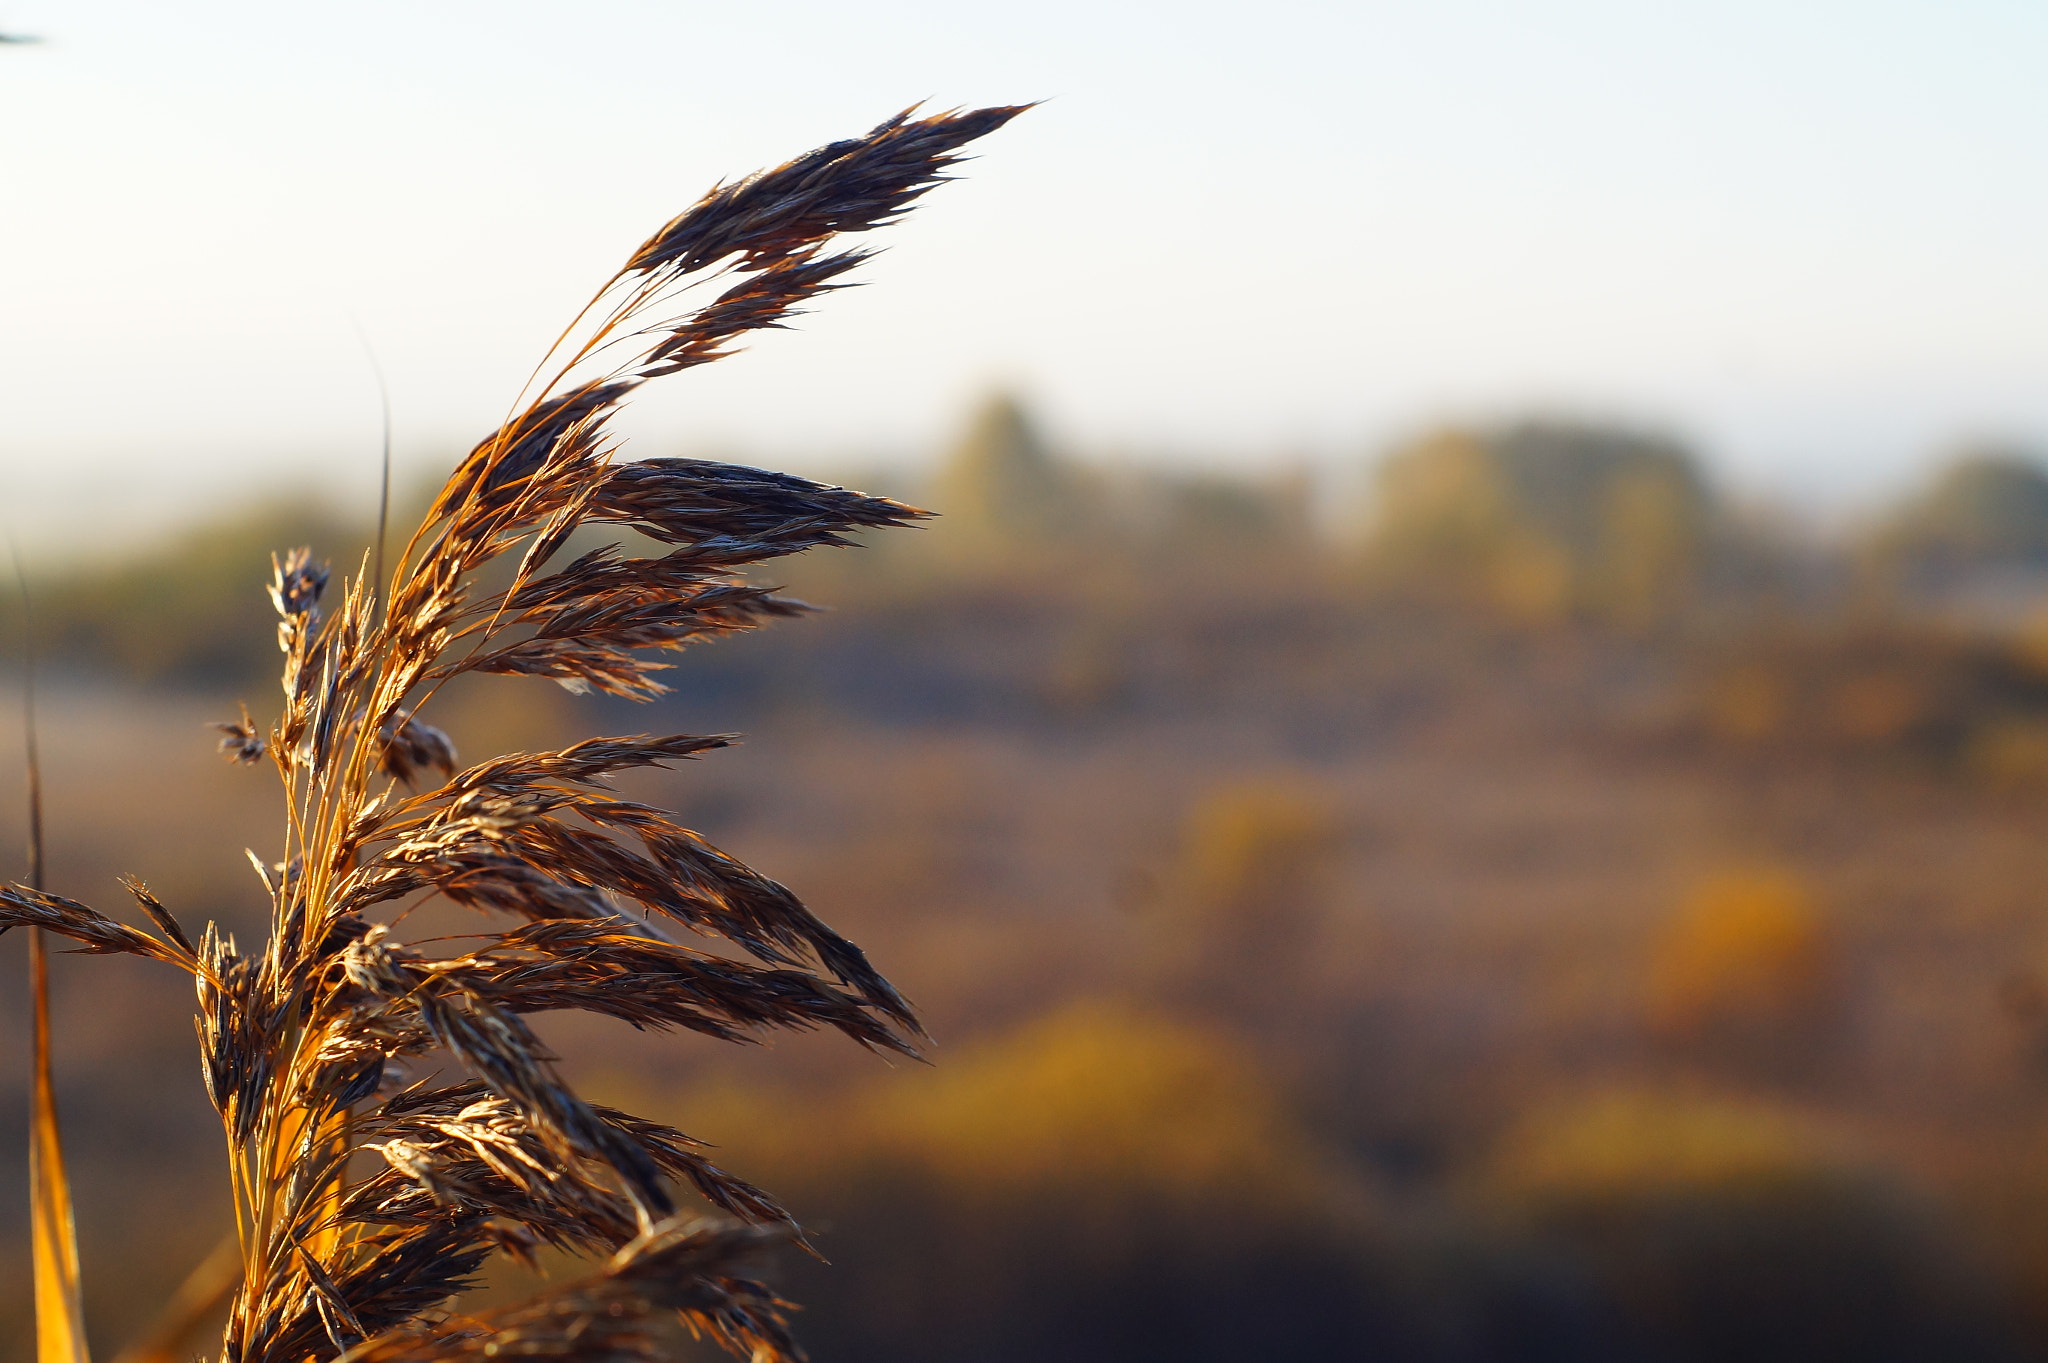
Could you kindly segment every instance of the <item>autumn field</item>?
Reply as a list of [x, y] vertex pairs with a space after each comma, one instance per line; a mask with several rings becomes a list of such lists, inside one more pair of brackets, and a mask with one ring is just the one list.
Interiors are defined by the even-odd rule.
[[[1299, 485], [1117, 479], [1050, 458], [1014, 409], [991, 409], [926, 496], [958, 514], [894, 543], [798, 562], [791, 585], [831, 612], [688, 652], [651, 705], [573, 696], [541, 680], [491, 680], [454, 697], [444, 724], [464, 754], [547, 747], [576, 732], [744, 732], [745, 743], [628, 784], [805, 896], [916, 1001], [938, 1042], [925, 1066], [805, 1035], [738, 1050], [581, 1016], [540, 1026], [586, 1091], [715, 1142], [722, 1163], [785, 1197], [832, 1266], [790, 1251], [775, 1268], [820, 1359], [1248, 1359], [1298, 1351], [1411, 1360], [2023, 1358], [2048, 1351], [2048, 677], [2023, 609], [1989, 621], [1970, 592], [2028, 570], [2031, 553], [1932, 495], [1858, 548], [1767, 541], [1717, 508], [1681, 451], [1560, 427], [1522, 456], [1504, 434], [1446, 437], [1394, 461], [1368, 530], [1312, 534]], [[276, 844], [274, 776], [218, 762], [207, 723], [269, 705], [259, 546], [308, 534], [354, 553], [350, 520], [275, 509], [205, 530], [186, 545], [42, 581], [50, 883], [91, 902], [132, 871], [177, 911], [256, 934], [265, 900], [242, 851]], [[96, 1347], [110, 1354], [145, 1329], [186, 1269], [228, 1232], [219, 1131], [190, 1058], [188, 985], [149, 961], [56, 959], [57, 1062]], [[23, 1225], [24, 1017], [11, 992], [0, 1209]], [[27, 1337], [26, 1242], [9, 1239], [4, 1335]], [[0, 842], [22, 845], [19, 807], [7, 807]]]

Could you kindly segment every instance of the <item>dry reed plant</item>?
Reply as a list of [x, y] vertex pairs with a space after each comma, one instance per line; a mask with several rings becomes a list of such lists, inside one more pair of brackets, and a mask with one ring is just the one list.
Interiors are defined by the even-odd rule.
[[[556, 752], [506, 754], [460, 770], [448, 738], [420, 716], [442, 682], [465, 673], [521, 674], [637, 699], [660, 693], [656, 655], [806, 609], [741, 576], [748, 566], [924, 515], [910, 506], [777, 473], [685, 459], [613, 462], [606, 420], [640, 383], [719, 358], [746, 332], [776, 326], [866, 257], [827, 243], [892, 222], [1019, 106], [890, 119], [873, 131], [710, 193], [641, 246], [550, 351], [516, 414], [461, 461], [383, 584], [362, 573], [323, 614], [329, 570], [301, 548], [276, 561], [270, 589], [284, 658], [282, 717], [265, 733], [247, 717], [222, 726], [227, 757], [276, 765], [287, 795], [283, 858], [257, 868], [273, 898], [269, 941], [249, 951], [211, 926], [193, 935], [139, 881], [126, 883], [149, 931], [29, 885], [0, 889], [0, 930], [21, 925], [67, 936], [85, 953], [132, 952], [187, 971], [196, 982], [204, 1079], [227, 1135], [241, 1267], [221, 1350], [226, 1363], [372, 1362], [493, 1356], [617, 1361], [667, 1357], [681, 1327], [757, 1360], [798, 1359], [781, 1303], [743, 1268], [762, 1245], [801, 1234], [774, 1198], [720, 1170], [686, 1134], [581, 1099], [562, 1079], [526, 1015], [571, 1008], [737, 1042], [770, 1028], [833, 1028], [872, 1050], [914, 1054], [922, 1032], [909, 1006], [861, 954], [792, 895], [652, 807], [615, 797], [608, 778], [722, 748], [726, 736], [592, 738]], [[445, 1309], [496, 1255], [527, 1258], [544, 1245], [596, 1259], [595, 1272], [519, 1307], [474, 1318]], [[396, 935], [407, 908], [432, 895], [511, 922], [450, 956]], [[671, 548], [636, 558], [612, 544], [557, 565], [568, 537], [584, 525], [617, 525]], [[677, 928], [730, 942], [743, 961], [686, 946]], [[710, 278], [729, 282], [714, 299], [686, 309], [678, 293]], [[678, 1209], [684, 1187], [725, 1214], [704, 1219]]]

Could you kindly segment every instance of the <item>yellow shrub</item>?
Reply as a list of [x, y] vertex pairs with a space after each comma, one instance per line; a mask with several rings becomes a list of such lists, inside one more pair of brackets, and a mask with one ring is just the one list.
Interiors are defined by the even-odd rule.
[[1587, 1099], [1544, 1106], [1520, 1121], [1503, 1140], [1490, 1167], [1491, 1191], [1510, 1202], [1531, 1205], [1637, 1195], [1678, 1188], [1699, 1191], [1808, 1173], [1825, 1163], [1816, 1135], [1783, 1113], [1757, 1103], [1652, 1090], [1616, 1089]]
[[1808, 1363], [1818, 1359], [1896, 1360], [1987, 1356], [1955, 1345], [1958, 1322], [1984, 1319], [1978, 1287], [1956, 1261], [1944, 1227], [1908, 1185], [1848, 1152], [1837, 1138], [1797, 1115], [1751, 1100], [1666, 1089], [1624, 1088], [1538, 1108], [1500, 1142], [1484, 1185], [1506, 1225], [1519, 1227], [1533, 1251], [1584, 1273], [1634, 1334], [1661, 1342], [1655, 1356], [1698, 1363], [1727, 1359], [1756, 1363]]
[[1116, 1199], [1196, 1201], [1247, 1194], [1266, 1204], [1326, 1196], [1334, 1165], [1319, 1154], [1253, 1060], [1226, 1037], [1113, 1002], [1082, 1002], [1035, 1021], [1012, 1035], [946, 1057], [943, 1066], [879, 1076], [844, 1097], [829, 1112], [830, 1141], [814, 1142], [820, 1123], [755, 1094], [721, 1091], [694, 1095], [682, 1124], [715, 1135], [741, 1167], [771, 1166], [773, 1186], [790, 1188], [800, 1207], [806, 1191], [826, 1199], [861, 1182], [849, 1171], [881, 1162], [915, 1167], [945, 1189], [948, 1198], [1029, 1200], [1063, 1188]]
[[1220, 1037], [1111, 1004], [1073, 1006], [948, 1068], [932, 1082], [904, 1086], [870, 1101], [864, 1116], [871, 1132], [898, 1148], [913, 1149], [961, 1187], [1087, 1182], [1175, 1196], [1210, 1197], [1230, 1188], [1258, 1187], [1261, 1196], [1311, 1192], [1317, 1161], [1274, 1090], [1247, 1056]]
[[1671, 1034], [1692, 1035], [1719, 1026], [1768, 1029], [1804, 1019], [1824, 1000], [1829, 980], [1829, 943], [1810, 893], [1797, 877], [1783, 870], [1759, 869], [1718, 874], [1700, 883], [1662, 936], [1651, 969], [1648, 1010], [1652, 1025]]
[[1159, 1356], [1200, 1359], [1276, 1356], [1380, 1356], [1375, 1342], [1423, 1309], [1363, 1185], [1299, 1125], [1257, 1064], [1225, 1037], [1114, 1002], [1073, 1005], [1005, 1037], [946, 1054], [941, 1066], [876, 1077], [834, 1102], [773, 1103], [751, 1092], [685, 1102], [679, 1124], [720, 1140], [719, 1161], [774, 1188], [819, 1236], [830, 1270], [790, 1255], [776, 1281], [806, 1305], [805, 1332], [823, 1355], [930, 1363], [962, 1358], [1097, 1360], [1132, 1357], [1132, 1335], [1155, 1341]]
[[1325, 805], [1298, 787], [1275, 782], [1252, 782], [1227, 786], [1212, 792], [1189, 815], [1186, 832], [1188, 871], [1196, 889], [1208, 897], [1227, 899], [1253, 892], [1274, 878], [1287, 876], [1326, 849], [1334, 834], [1332, 817]]
[[1157, 983], [1183, 1002], [1198, 1000], [1203, 1009], [1243, 1021], [1289, 999], [1288, 981], [1297, 979], [1327, 903], [1336, 826], [1328, 805], [1308, 790], [1281, 782], [1253, 781], [1218, 787], [1192, 809], [1185, 823], [1181, 863], [1161, 904], [1148, 921], [1147, 955]]

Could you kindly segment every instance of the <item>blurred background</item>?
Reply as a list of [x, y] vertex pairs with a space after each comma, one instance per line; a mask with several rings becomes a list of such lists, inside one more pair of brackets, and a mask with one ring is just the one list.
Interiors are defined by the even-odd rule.
[[[755, 462], [908, 498], [944, 516], [773, 574], [831, 612], [685, 654], [665, 699], [637, 708], [509, 678], [454, 693], [437, 715], [469, 759], [607, 732], [745, 732], [747, 743], [634, 787], [807, 898], [920, 1004], [939, 1042], [932, 1067], [894, 1066], [824, 1038], [742, 1050], [578, 1020], [547, 1033], [586, 1092], [678, 1124], [791, 1203], [832, 1261], [773, 1264], [820, 1360], [1782, 1360], [2048, 1358], [2048, 206], [2048, 9], [2024, 3], [1379, 3], [935, 5], [42, 3], [2, 8], [0, 92], [0, 520], [22, 550], [39, 614], [52, 889], [112, 908], [117, 872], [139, 873], [179, 915], [258, 934], [262, 893], [242, 854], [280, 841], [273, 779], [217, 761], [206, 722], [276, 709], [267, 553], [298, 543], [352, 566], [373, 536], [384, 375], [404, 528], [460, 453], [497, 423], [553, 334], [626, 252], [709, 185], [866, 127], [901, 106], [1046, 99], [880, 243], [890, 249], [797, 328], [637, 399], [627, 452]], [[218, 1131], [197, 1079], [186, 989], [144, 962], [56, 958], [57, 1057], [96, 1348], [111, 1357], [230, 1227]], [[1, 939], [0, 1353], [28, 1356], [23, 945]], [[25, 875], [23, 801], [0, 801], [0, 876]], [[6, 713], [18, 702], [21, 608], [5, 592]]]

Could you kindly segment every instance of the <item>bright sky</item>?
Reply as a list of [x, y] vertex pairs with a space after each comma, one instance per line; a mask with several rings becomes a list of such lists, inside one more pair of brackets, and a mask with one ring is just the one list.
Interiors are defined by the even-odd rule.
[[865, 128], [903, 104], [1050, 101], [981, 145], [964, 181], [934, 193], [852, 291], [741, 357], [666, 382], [632, 417], [637, 454], [709, 451], [809, 468], [928, 456], [978, 395], [999, 384], [1021, 391], [1072, 448], [1218, 462], [1314, 457], [1338, 468], [1437, 418], [1561, 410], [1653, 422], [1688, 436], [1734, 481], [1799, 497], [1867, 497], [1897, 486], [1949, 442], [1980, 433], [2048, 445], [2048, 10], [2039, 0], [1531, 0], [947, 3], [355, 0], [346, 5], [216, 0], [0, 0], [0, 30], [41, 34], [40, 46], [0, 46], [0, 518], [47, 538], [105, 507], [125, 518], [302, 482], [359, 495], [373, 480], [379, 406], [353, 317], [389, 372], [401, 458], [439, 461], [492, 427], [551, 335], [635, 243], [713, 182]]

